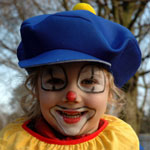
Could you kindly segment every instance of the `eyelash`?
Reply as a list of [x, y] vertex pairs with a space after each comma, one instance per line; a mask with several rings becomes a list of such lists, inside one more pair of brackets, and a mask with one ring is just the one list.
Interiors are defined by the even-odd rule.
[[46, 82], [53, 85], [54, 84], [64, 84], [64, 81], [58, 78], [53, 78], [49, 80]]
[[94, 79], [85, 79], [81, 81], [81, 84], [96, 84], [98, 82]]

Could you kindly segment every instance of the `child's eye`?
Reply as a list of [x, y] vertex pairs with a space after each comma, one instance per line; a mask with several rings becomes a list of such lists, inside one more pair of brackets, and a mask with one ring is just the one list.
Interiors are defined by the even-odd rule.
[[42, 84], [42, 88], [45, 90], [53, 90], [53, 91], [62, 89], [66, 84], [66, 81], [62, 79], [58, 78], [50, 78], [52, 79], [45, 80], [45, 83], [43, 80]]
[[65, 71], [62, 66], [50, 66], [49, 68], [49, 66], [46, 68], [44, 68], [42, 73], [41, 74], [41, 88], [47, 91], [57, 91], [62, 89], [65, 88], [66, 84], [67, 86], [67, 77]]
[[97, 81], [93, 79], [85, 79], [81, 81], [81, 84], [84, 85], [92, 85], [97, 83]]
[[105, 88], [105, 76], [103, 71], [99, 66], [95, 65], [86, 65], [82, 67], [79, 73], [78, 79], [77, 83], [79, 88], [84, 91], [87, 92], [94, 93], [103, 92]]
[[61, 79], [57, 78], [54, 78], [47, 81], [48, 84], [57, 85], [62, 85], [66, 83]]

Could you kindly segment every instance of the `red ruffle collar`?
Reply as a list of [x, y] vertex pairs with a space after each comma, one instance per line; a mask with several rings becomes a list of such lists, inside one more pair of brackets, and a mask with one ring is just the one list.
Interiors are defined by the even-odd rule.
[[81, 143], [89, 140], [92, 139], [102, 132], [106, 127], [108, 125], [108, 121], [103, 119], [100, 119], [99, 128], [97, 131], [91, 134], [86, 135], [82, 136], [67, 137], [67, 136], [62, 135], [55, 130], [51, 127], [49, 125], [43, 118], [41, 118], [37, 120], [34, 125], [34, 130], [29, 128], [28, 125], [30, 122], [31, 124], [31, 120], [25, 122], [22, 126], [25, 130], [33, 136], [40, 140], [45, 142], [47, 143], [63, 145], [69, 145]]

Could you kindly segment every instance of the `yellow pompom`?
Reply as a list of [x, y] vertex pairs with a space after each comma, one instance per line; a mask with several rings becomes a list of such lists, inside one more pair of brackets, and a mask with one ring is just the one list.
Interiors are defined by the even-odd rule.
[[86, 10], [91, 12], [96, 15], [96, 13], [93, 7], [90, 5], [86, 3], [80, 3], [76, 4], [73, 8], [73, 10]]

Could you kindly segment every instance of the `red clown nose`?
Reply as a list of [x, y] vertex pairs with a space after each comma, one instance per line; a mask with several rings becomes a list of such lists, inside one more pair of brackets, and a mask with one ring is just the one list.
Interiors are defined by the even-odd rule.
[[69, 91], [66, 96], [67, 100], [71, 102], [75, 101], [76, 99], [76, 93], [72, 91]]

